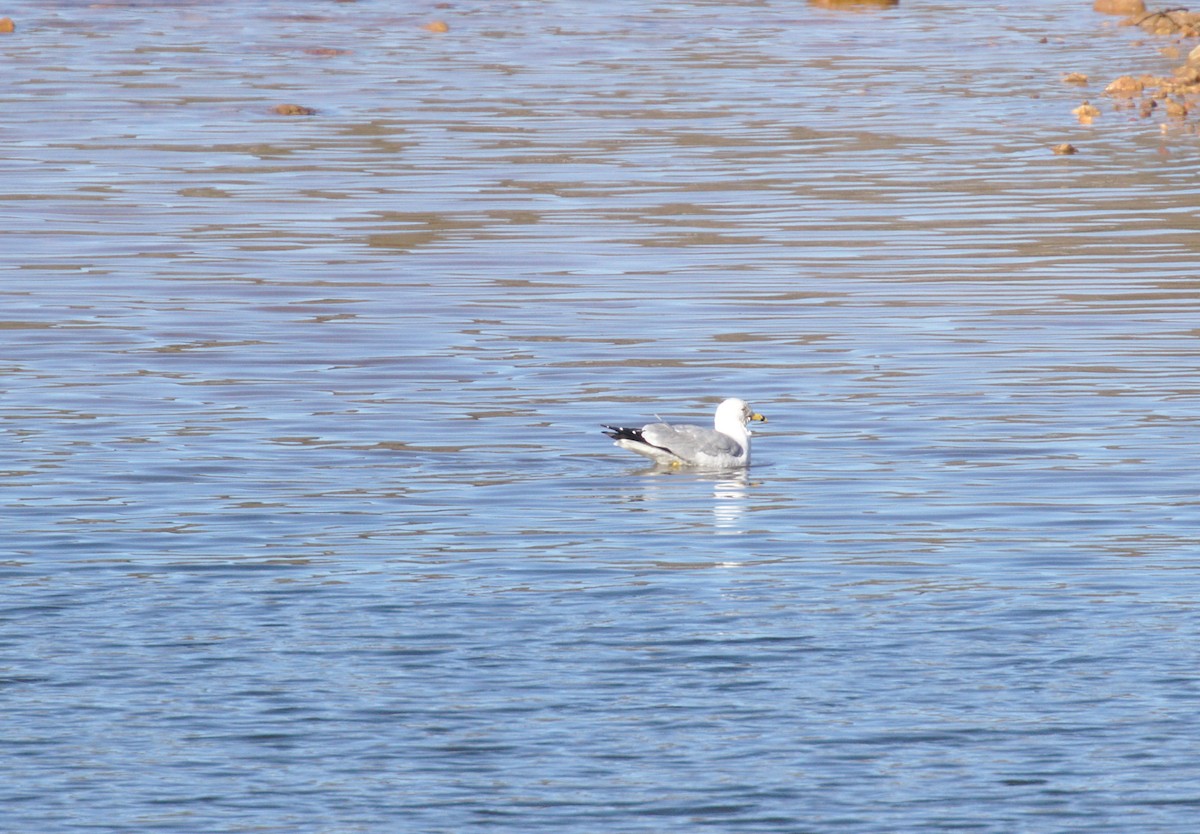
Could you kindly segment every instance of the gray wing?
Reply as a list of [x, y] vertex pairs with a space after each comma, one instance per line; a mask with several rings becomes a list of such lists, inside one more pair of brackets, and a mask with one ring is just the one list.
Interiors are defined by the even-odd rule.
[[714, 430], [694, 425], [675, 425], [663, 423], [655, 423], [643, 427], [642, 436], [647, 443], [666, 449], [685, 461], [697, 462], [703, 457], [741, 457], [744, 451], [740, 445], [730, 437]]

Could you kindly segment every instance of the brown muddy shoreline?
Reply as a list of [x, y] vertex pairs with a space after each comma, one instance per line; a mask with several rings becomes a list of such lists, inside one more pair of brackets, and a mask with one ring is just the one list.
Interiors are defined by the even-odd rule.
[[[1134, 69], [1106, 81], [1102, 93], [1103, 107], [1089, 99], [1071, 111], [1082, 124], [1091, 124], [1107, 111], [1114, 113], [1127, 113], [1146, 120], [1158, 120], [1160, 132], [1194, 135], [1200, 132], [1197, 115], [1200, 111], [1200, 13], [1180, 8], [1147, 11], [1141, 1], [1095, 0], [1094, 9], [1099, 12], [1124, 15], [1118, 26], [1136, 26], [1152, 38], [1134, 43], [1155, 47], [1161, 56], [1171, 60], [1183, 60], [1168, 74], [1139, 73]], [[1065, 83], [1086, 84], [1091, 80], [1083, 73], [1070, 73], [1063, 78]]]

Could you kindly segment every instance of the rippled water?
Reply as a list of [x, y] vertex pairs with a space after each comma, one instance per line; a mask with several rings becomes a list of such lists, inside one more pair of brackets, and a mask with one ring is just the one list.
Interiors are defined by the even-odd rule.
[[[4, 831], [321, 832], [397, 831], [1172, 832], [1189, 830], [1200, 807], [1196, 443], [1200, 411], [1196, 140], [1112, 111], [1082, 128], [1069, 111], [1120, 72], [1167, 71], [1155, 47], [1077, 2], [958, 4], [906, 0], [896, 10], [840, 14], [789, 1], [739, 4], [217, 2], [9, 3], [18, 30], [0, 41], [5, 68], [0, 243], [2, 415], [0, 673], [4, 703], [0, 826]], [[609, 444], [598, 424], [663, 418], [706, 421], [722, 396], [742, 396], [767, 415], [748, 475], [659, 473]], [[312, 117], [275, 116], [280, 102], [315, 108]], [[1074, 70], [1093, 77], [1082, 91], [1059, 82]]]

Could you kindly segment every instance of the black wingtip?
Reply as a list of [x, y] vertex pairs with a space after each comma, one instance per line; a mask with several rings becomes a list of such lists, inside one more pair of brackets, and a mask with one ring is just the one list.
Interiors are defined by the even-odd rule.
[[602, 428], [609, 430], [602, 432], [614, 440], [624, 439], [642, 442], [642, 429], [611, 426], [606, 424], [602, 424]]

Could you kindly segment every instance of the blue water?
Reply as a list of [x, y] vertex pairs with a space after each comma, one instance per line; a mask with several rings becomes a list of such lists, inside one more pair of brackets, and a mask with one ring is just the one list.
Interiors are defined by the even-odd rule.
[[[1170, 71], [1155, 42], [1073, 2], [955, 5], [907, 0], [891, 12], [836, 13], [794, 3], [621, 6], [589, 2], [407, 6], [318, 3], [10, 3], [0, 187], [0, 697], [0, 831], [7, 832], [772, 832], [1188, 832], [1200, 810], [1196, 442], [1200, 411], [1194, 135], [1111, 109], [1100, 92], [1112, 74]], [[720, 398], [740, 395], [765, 414], [749, 473], [659, 472], [608, 442], [599, 427], [662, 418], [706, 422]], [[1093, 127], [1078, 126], [1069, 111], [1090, 96], [1106, 111]], [[272, 114], [285, 101], [315, 108], [310, 118]], [[1093, 76], [1085, 90], [1059, 83], [1069, 70]]]

